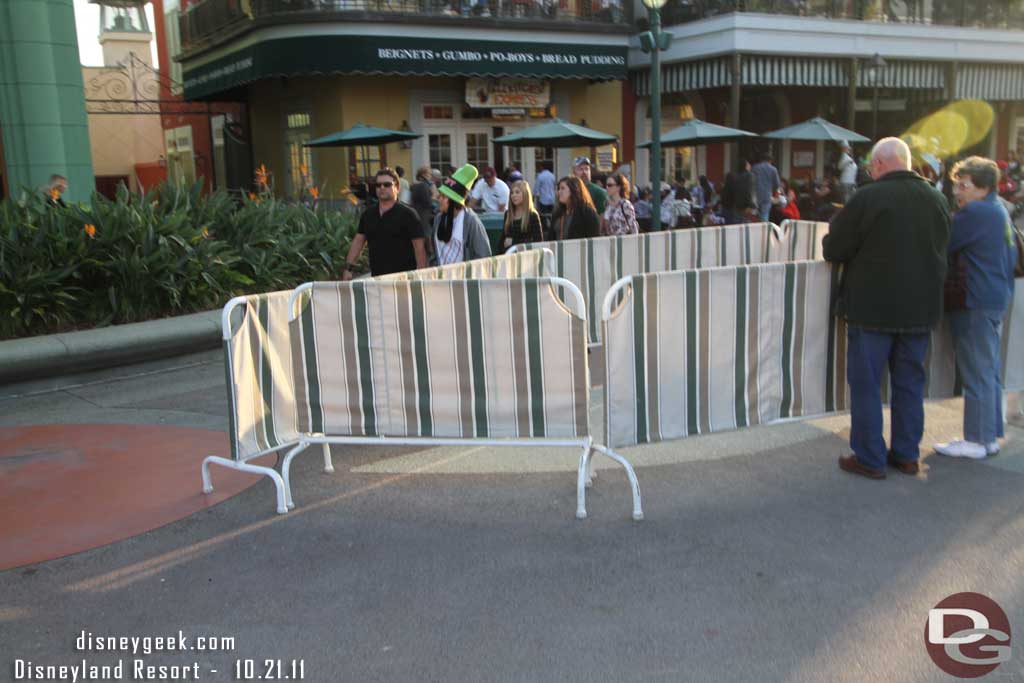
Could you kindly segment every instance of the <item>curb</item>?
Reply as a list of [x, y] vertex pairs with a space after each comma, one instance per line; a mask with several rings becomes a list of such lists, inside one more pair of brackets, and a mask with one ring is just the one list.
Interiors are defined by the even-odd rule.
[[0, 342], [0, 384], [26, 380], [31, 380], [152, 360], [217, 348], [221, 345], [221, 309], [210, 311], [138, 323], [131, 323], [90, 330], [34, 337]]

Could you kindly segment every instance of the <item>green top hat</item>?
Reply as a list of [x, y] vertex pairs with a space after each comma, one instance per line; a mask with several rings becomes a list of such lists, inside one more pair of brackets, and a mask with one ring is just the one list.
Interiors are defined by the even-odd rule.
[[463, 206], [467, 197], [474, 182], [478, 176], [478, 170], [472, 164], [465, 164], [460, 168], [450, 177], [446, 179], [439, 189], [439, 191], [451, 200]]

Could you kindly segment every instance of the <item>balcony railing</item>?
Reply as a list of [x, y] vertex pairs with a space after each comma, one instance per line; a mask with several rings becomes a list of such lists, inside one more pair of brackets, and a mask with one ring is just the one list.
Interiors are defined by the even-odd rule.
[[755, 12], [772, 14], [907, 24], [919, 24], [1024, 30], [1024, 0], [671, 0], [662, 11], [662, 22], [667, 25], [685, 23], [732, 12]]
[[632, 24], [631, 13], [632, 0], [203, 0], [193, 5], [179, 18], [183, 51], [188, 51], [216, 42], [242, 26], [258, 23], [336, 19], [340, 21], [358, 16], [405, 21], [415, 21], [428, 17], [439, 22], [471, 22], [478, 25], [507, 27], [516, 23], [557, 22], [560, 29], [570, 25], [593, 27], [608, 26], [628, 27]]

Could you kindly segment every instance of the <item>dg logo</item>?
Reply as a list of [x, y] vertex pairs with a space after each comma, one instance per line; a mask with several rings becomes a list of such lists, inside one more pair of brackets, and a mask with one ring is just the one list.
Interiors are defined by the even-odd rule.
[[988, 674], [1010, 659], [1011, 653], [1010, 641], [1011, 633], [1009, 621], [1005, 613], [998, 604], [986, 596], [978, 593], [964, 592], [947, 597], [930, 610], [925, 627], [925, 638], [927, 651], [935, 664], [946, 673], [961, 678], [976, 678]]

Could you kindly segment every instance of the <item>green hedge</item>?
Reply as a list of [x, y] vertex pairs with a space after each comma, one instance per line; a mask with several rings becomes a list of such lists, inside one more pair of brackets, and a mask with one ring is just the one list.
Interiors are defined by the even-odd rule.
[[122, 185], [114, 202], [94, 193], [91, 206], [52, 207], [39, 193], [24, 193], [20, 199], [0, 202], [0, 338], [19, 337], [152, 319], [217, 308], [234, 295], [287, 289], [306, 281], [337, 278], [356, 228], [356, 215], [277, 200], [268, 194], [237, 199], [223, 192], [202, 195], [200, 182], [191, 187], [165, 184], [143, 195], [129, 193]]

